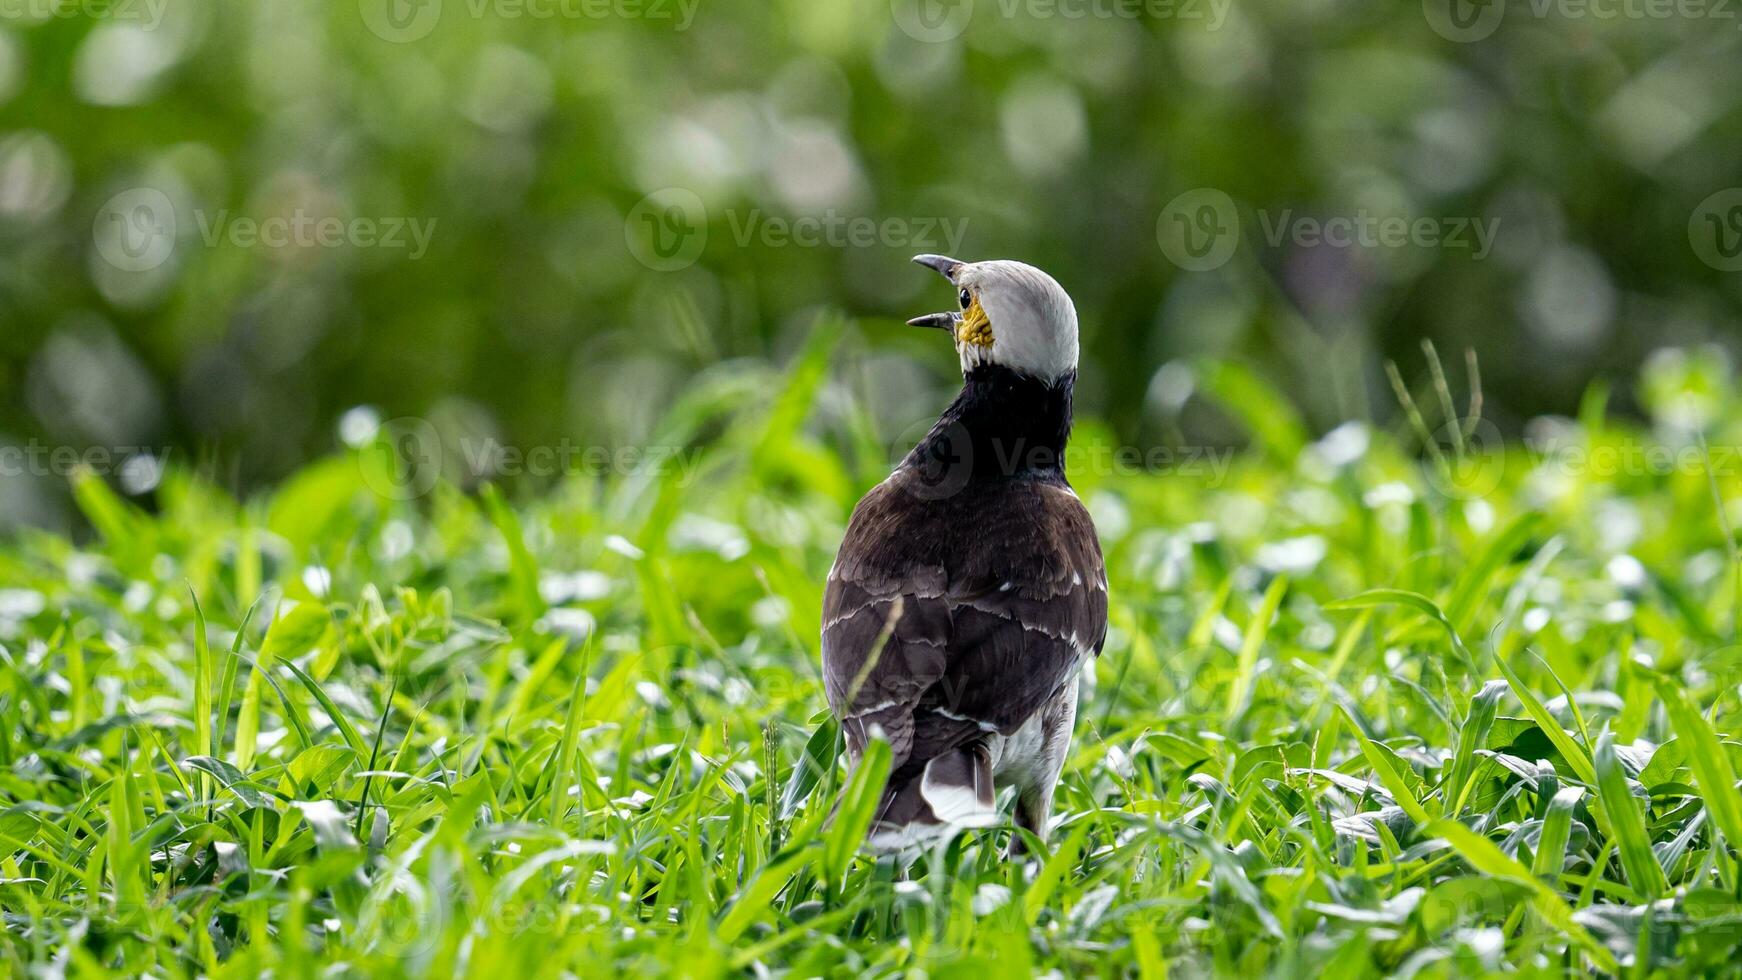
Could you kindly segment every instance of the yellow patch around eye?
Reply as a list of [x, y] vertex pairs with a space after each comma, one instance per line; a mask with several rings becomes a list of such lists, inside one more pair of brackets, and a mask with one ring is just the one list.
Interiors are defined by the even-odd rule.
[[990, 347], [993, 343], [993, 334], [991, 322], [982, 307], [977, 297], [975, 297], [959, 322], [956, 329], [956, 337], [961, 342], [981, 347]]

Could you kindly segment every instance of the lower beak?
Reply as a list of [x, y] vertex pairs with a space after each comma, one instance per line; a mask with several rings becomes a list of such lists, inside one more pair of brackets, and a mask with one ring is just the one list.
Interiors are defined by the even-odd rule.
[[911, 319], [907, 322], [909, 326], [947, 330], [953, 333], [956, 325], [962, 318], [959, 312], [941, 312], [922, 316]]

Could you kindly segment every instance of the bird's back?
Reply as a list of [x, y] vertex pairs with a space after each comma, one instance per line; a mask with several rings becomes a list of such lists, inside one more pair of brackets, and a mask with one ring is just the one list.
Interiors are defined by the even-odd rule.
[[[822, 641], [825, 685], [855, 760], [874, 729], [879, 729], [894, 749], [894, 767], [883, 819], [893, 823], [936, 816], [918, 795], [907, 801], [914, 814], [895, 813], [903, 780], [949, 780], [949, 774], [926, 769], [965, 769], [971, 782], [983, 777], [985, 740], [1012, 735], [1057, 696], [1105, 640], [1107, 597], [1102, 558], [1089, 516], [1060, 473], [977, 481], [941, 492], [914, 467], [904, 466], [865, 497], [856, 509], [825, 591]], [[990, 782], [972, 791], [989, 808]]]

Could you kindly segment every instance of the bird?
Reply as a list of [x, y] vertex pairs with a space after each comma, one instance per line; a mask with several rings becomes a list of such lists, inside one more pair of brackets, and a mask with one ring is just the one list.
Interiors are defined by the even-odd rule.
[[[953, 285], [959, 309], [910, 319], [912, 327], [945, 330], [954, 340], [963, 379], [960, 392], [888, 477], [864, 496], [854, 508], [824, 590], [821, 643], [825, 695], [843, 732], [848, 765], [857, 767], [871, 738], [885, 739], [891, 748], [891, 767], [866, 839], [872, 849], [893, 850], [951, 833], [955, 828], [997, 826], [996, 795], [1014, 786], [1014, 824], [1044, 841], [1058, 781], [1073, 737], [1080, 674], [1106, 644], [1108, 587], [1102, 550], [1091, 517], [1065, 475], [1078, 361], [1078, 319], [1072, 299], [1051, 275], [1012, 259], [969, 262], [927, 253], [912, 260], [939, 273]], [[1022, 834], [1011, 834], [1010, 854], [1024, 853]]]

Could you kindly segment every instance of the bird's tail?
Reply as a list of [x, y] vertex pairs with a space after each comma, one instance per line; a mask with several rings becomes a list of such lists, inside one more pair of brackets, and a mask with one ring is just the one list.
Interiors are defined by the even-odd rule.
[[960, 827], [985, 826], [995, 822], [996, 812], [990, 749], [980, 740], [936, 755], [919, 767], [906, 766], [892, 775], [883, 793], [869, 839], [872, 848], [887, 850], [898, 849]]

